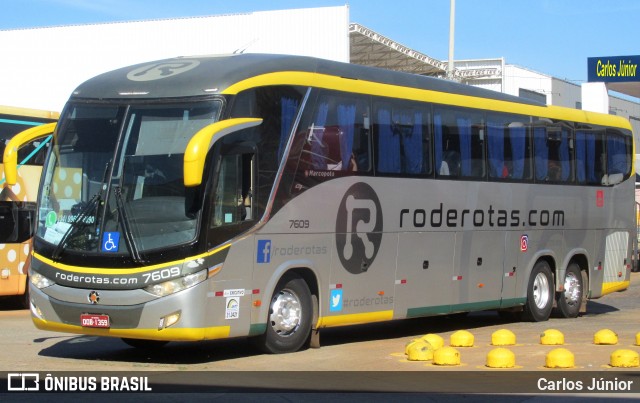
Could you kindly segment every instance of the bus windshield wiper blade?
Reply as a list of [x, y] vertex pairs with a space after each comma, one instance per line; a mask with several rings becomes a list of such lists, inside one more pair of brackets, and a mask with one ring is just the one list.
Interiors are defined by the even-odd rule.
[[68, 239], [74, 231], [74, 230], [78, 228], [79, 224], [87, 225], [85, 219], [93, 208], [95, 206], [99, 203], [101, 199], [100, 192], [98, 192], [86, 203], [77, 215], [73, 221], [71, 221], [69, 228], [65, 232], [59, 242], [56, 246], [52, 254], [52, 259], [57, 261], [60, 257], [63, 249]]
[[125, 207], [122, 198], [122, 191], [120, 186], [114, 186], [114, 195], [115, 197], [117, 210], [120, 220], [124, 234], [124, 238], [128, 249], [134, 262], [141, 264], [145, 263], [145, 261], [141, 256], [138, 249], [129, 226], [129, 223]]
[[[100, 190], [90, 198], [86, 205], [84, 205], [74, 220], [70, 223], [70, 227], [65, 232], [53, 252], [52, 257], [53, 260], [59, 260], [62, 251], [65, 245], [67, 240], [79, 223], [86, 225], [85, 218], [93, 206], [95, 205], [97, 210], [98, 203], [102, 200], [102, 193], [105, 189], [105, 185], [110, 164], [112, 160], [109, 160], [105, 165]], [[98, 211], [96, 211], [96, 219], [97, 215]]]

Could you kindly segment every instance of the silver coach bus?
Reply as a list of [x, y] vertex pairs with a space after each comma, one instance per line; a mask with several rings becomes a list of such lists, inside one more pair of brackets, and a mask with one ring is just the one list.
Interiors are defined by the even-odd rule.
[[249, 54], [171, 59], [124, 68], [98, 76], [77, 87], [62, 113], [43, 175], [30, 277], [33, 322], [40, 329], [122, 338], [135, 347], [168, 342], [251, 336], [268, 352], [288, 352], [319, 343], [320, 328], [488, 309], [534, 321], [545, 321], [554, 309], [563, 317], [575, 317], [586, 308], [586, 300], [629, 286], [632, 242], [635, 236], [633, 145], [629, 121], [617, 117], [551, 106], [442, 80], [304, 57]]

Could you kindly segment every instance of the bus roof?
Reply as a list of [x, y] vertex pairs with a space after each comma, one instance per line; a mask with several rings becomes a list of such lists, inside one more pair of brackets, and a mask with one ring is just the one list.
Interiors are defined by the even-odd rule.
[[567, 120], [571, 121], [615, 126], [631, 130], [630, 124], [625, 118], [555, 106], [550, 106], [523, 98], [436, 78], [303, 56], [264, 54], [232, 54], [183, 57], [154, 61], [122, 68], [96, 76], [80, 85], [72, 94], [72, 99], [134, 99], [179, 98], [220, 94], [235, 94], [247, 88], [264, 85], [291, 85], [314, 86], [337, 89], [349, 88], [355, 92], [367, 92], [367, 83], [375, 85], [375, 89], [369, 92], [377, 95], [424, 100], [422, 96], [415, 96], [418, 92], [429, 91], [433, 94], [445, 94], [434, 98], [433, 102], [483, 109]]
[[[310, 57], [268, 54], [234, 54], [172, 58], [122, 68], [102, 74], [83, 83], [73, 92], [74, 96], [84, 98], [106, 98], [110, 99], [127, 98], [169, 98], [205, 95], [213, 93], [221, 93], [234, 84], [253, 77], [271, 73], [296, 71], [322, 74], [339, 77], [435, 91], [451, 93], [537, 105], [543, 105], [534, 101], [474, 87], [446, 80], [377, 68], [338, 62]], [[158, 85], [158, 79], [162, 79], [162, 85]], [[179, 74], [169, 75], [176, 70]]]

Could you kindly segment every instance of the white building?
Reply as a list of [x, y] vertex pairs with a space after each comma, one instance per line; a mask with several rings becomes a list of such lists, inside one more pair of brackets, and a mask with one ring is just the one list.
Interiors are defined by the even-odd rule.
[[341, 6], [200, 17], [22, 29], [0, 31], [0, 49], [4, 59], [0, 66], [0, 104], [59, 111], [73, 90], [86, 79], [113, 69], [138, 63], [178, 56], [243, 52], [293, 54], [313, 56], [345, 62], [349, 62], [349, 46], [348, 37], [349, 17], [348, 6]]

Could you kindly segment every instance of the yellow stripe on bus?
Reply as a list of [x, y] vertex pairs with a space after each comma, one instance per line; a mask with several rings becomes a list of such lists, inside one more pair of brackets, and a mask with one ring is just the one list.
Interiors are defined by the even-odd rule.
[[160, 330], [156, 329], [108, 329], [90, 328], [48, 321], [32, 317], [33, 323], [38, 329], [45, 330], [88, 335], [125, 338], [134, 338], [152, 340], [181, 341], [195, 341], [221, 339], [228, 338], [230, 334], [230, 326], [218, 326], [206, 328], [168, 328]]
[[521, 114], [579, 122], [619, 127], [631, 130], [630, 122], [622, 117], [587, 112], [577, 109], [554, 106], [539, 106], [521, 103], [477, 97], [395, 85], [341, 77], [317, 73], [293, 71], [283, 71], [256, 76], [236, 83], [223, 90], [223, 94], [235, 95], [242, 91], [256, 87], [276, 85], [295, 85], [315, 87], [370, 95], [374, 95], [463, 107], [501, 112]]
[[57, 269], [63, 270], [76, 273], [101, 274], [132, 274], [144, 272], [170, 266], [181, 265], [186, 262], [213, 255], [231, 246], [231, 244], [227, 244], [208, 252], [199, 255], [193, 256], [180, 260], [147, 266], [140, 268], [124, 268], [120, 269], [110, 268], [92, 268], [72, 266], [56, 262], [37, 253], [33, 252], [33, 257], [46, 264]]
[[353, 314], [329, 316], [319, 318], [317, 328], [342, 326], [349, 325], [388, 321], [393, 319], [393, 310], [389, 310], [385, 311], [380, 311], [368, 313]]

